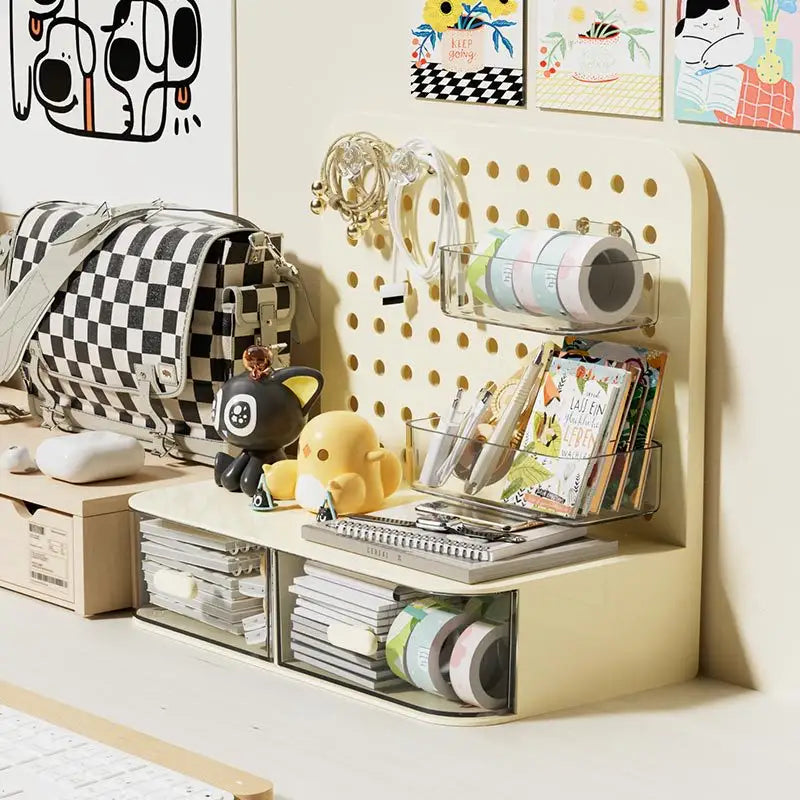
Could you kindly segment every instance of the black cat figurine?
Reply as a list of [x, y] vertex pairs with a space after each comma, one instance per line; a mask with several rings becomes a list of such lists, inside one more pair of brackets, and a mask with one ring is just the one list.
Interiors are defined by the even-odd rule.
[[215, 460], [215, 482], [231, 492], [243, 492], [251, 498], [256, 494], [264, 466], [287, 458], [283, 449], [297, 440], [305, 424], [307, 415], [321, 394], [324, 381], [322, 374], [314, 369], [303, 367], [291, 367], [275, 370], [271, 368], [272, 354], [267, 348], [253, 347], [246, 352], [244, 361], [247, 371], [229, 380], [216, 395], [213, 413], [214, 427], [227, 443], [242, 449], [242, 453], [235, 458], [225, 453], [218, 453]]

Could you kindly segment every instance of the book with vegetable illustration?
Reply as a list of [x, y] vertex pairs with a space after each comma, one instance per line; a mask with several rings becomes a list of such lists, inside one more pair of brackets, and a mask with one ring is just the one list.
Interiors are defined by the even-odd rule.
[[502, 499], [507, 503], [558, 516], [575, 517], [582, 506], [593, 461], [603, 443], [607, 428], [619, 403], [620, 384], [629, 380], [629, 374], [621, 369], [554, 357], [540, 389], [521, 446], [522, 452], [515, 459], [508, 473]]

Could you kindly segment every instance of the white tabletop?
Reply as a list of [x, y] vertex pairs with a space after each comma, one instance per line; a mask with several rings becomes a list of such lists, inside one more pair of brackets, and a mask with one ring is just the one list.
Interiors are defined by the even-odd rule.
[[0, 678], [245, 770], [270, 776], [280, 800], [416, 800], [462, 798], [515, 798], [669, 800], [709, 797], [730, 799], [764, 796], [769, 788], [796, 787], [797, 746], [800, 742], [800, 705], [709, 681], [698, 681], [588, 708], [493, 728], [451, 729], [418, 722], [226, 658], [143, 629], [125, 616], [87, 621], [62, 609], [0, 590]]

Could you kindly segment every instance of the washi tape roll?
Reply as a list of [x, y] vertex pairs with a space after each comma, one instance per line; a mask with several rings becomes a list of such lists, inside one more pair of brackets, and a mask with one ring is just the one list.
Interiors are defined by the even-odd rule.
[[513, 279], [513, 269], [516, 260], [524, 257], [525, 240], [519, 235], [523, 229], [513, 227], [498, 248], [495, 256], [489, 263], [486, 278], [486, 288], [492, 302], [497, 308], [508, 311], [519, 311], [524, 309], [514, 292]]
[[575, 236], [563, 255], [558, 273], [558, 296], [567, 314], [575, 321], [611, 325], [620, 323], [632, 314], [640, 301], [643, 289], [643, 272], [641, 263], [636, 252], [630, 243], [619, 237]]
[[463, 702], [488, 710], [497, 710], [505, 707], [508, 703], [509, 661], [509, 629], [507, 625], [500, 625], [478, 620], [468, 626], [459, 637], [451, 655], [449, 677], [453, 689]]
[[514, 236], [517, 240], [517, 258], [512, 267], [512, 280], [513, 290], [522, 308], [535, 315], [562, 316], [564, 312], [558, 298], [557, 279], [559, 266], [566, 244], [565, 237], [573, 235], [557, 230], [533, 231], [521, 228]]
[[407, 644], [413, 631], [421, 621], [425, 619], [432, 610], [440, 609], [448, 611], [456, 611], [453, 605], [438, 598], [423, 598], [413, 602], [400, 612], [391, 625], [387, 636], [386, 653], [387, 664], [393, 673], [407, 682], [412, 683], [407, 670]]
[[467, 267], [467, 280], [472, 290], [474, 302], [489, 305], [494, 304], [487, 292], [486, 280], [489, 264], [496, 254], [498, 249], [508, 236], [508, 232], [494, 227], [478, 241], [473, 250], [476, 255], [471, 258]]
[[425, 618], [418, 623], [411, 633], [406, 646], [406, 666], [408, 675], [412, 683], [422, 690], [454, 700], [459, 699], [449, 682], [450, 656], [461, 633], [476, 617], [468, 610], [458, 613], [441, 610], [431, 610]]

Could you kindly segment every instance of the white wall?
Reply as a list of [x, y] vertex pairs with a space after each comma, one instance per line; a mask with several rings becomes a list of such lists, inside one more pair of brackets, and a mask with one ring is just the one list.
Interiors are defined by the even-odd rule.
[[[664, 123], [537, 111], [532, 96], [527, 111], [420, 102], [409, 97], [407, 31], [411, 0], [367, 4], [361, 0], [315, 1], [311, 3], [266, 3], [261, 0], [239, 0], [240, 120], [240, 212], [286, 234], [288, 247], [307, 265], [341, 270], [345, 266], [324, 262], [318, 220], [308, 212], [309, 191], [330, 138], [330, 126], [343, 108], [414, 115], [424, 135], [426, 120], [455, 120], [657, 139], [695, 153], [707, 168], [711, 207], [706, 548], [703, 661], [706, 672], [729, 681], [774, 690], [800, 688], [800, 638], [793, 623], [800, 606], [800, 582], [796, 579], [800, 553], [800, 526], [790, 508], [796, 489], [800, 429], [793, 417], [800, 372], [792, 356], [798, 320], [798, 255], [789, 248], [790, 237], [800, 224], [800, 207], [795, 192], [800, 183], [800, 138], [790, 134], [685, 125], [672, 121], [672, 97], [666, 94]], [[668, 41], [666, 86], [672, 86], [672, 46]], [[534, 41], [534, 7], [530, 7], [529, 38]], [[665, 14], [668, 29], [674, 16], [671, 2]]]

